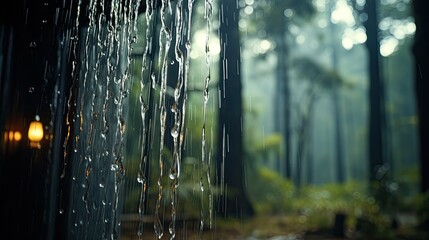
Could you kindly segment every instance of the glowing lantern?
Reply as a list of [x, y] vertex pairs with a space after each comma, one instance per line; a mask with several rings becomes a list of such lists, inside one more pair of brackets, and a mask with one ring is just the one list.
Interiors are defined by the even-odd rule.
[[14, 132], [13, 131], [9, 131], [9, 141], [13, 141], [14, 137]]
[[22, 138], [22, 136], [20, 132], [19, 131], [15, 131], [14, 134], [14, 140], [17, 142], [21, 140]]
[[42, 123], [36, 120], [36, 121], [31, 122], [29, 127], [28, 134], [28, 139], [32, 142], [38, 142], [42, 140], [44, 135]]

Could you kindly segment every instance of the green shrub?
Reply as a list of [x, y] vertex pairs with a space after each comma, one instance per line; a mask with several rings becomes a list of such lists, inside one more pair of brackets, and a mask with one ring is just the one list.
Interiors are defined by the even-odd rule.
[[281, 177], [278, 173], [274, 171], [264, 167], [260, 167], [256, 173], [249, 181], [249, 189], [251, 193], [249, 196], [253, 204], [255, 209], [258, 214], [279, 214], [284, 213], [291, 210], [292, 205], [293, 191], [293, 186], [292, 182]]
[[333, 221], [336, 214], [345, 214], [347, 218], [346, 223], [346, 227], [352, 231], [358, 231], [361, 236], [375, 238], [379, 236], [383, 239], [389, 239], [393, 235], [390, 229], [390, 220], [381, 214], [380, 207], [374, 198], [366, 194], [364, 190], [364, 184], [356, 182], [348, 182], [343, 184], [327, 184], [320, 186], [305, 186], [301, 189], [300, 194], [293, 202], [293, 208], [297, 210], [304, 216], [309, 227], [322, 228], [329, 228], [333, 225]]

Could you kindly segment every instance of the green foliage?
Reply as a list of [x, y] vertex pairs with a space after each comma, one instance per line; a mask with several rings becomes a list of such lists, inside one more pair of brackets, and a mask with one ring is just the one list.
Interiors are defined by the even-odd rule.
[[327, 228], [332, 226], [335, 214], [345, 214], [347, 217], [347, 228], [357, 231], [361, 236], [372, 237], [381, 236], [388, 240], [391, 234], [390, 230], [390, 220], [381, 214], [379, 205], [373, 197], [368, 196], [365, 192], [363, 183], [353, 182], [347, 182], [343, 184], [328, 184], [320, 186], [306, 186], [302, 188], [298, 197], [293, 202], [293, 208], [302, 213], [306, 224], [319, 228]]
[[423, 225], [428, 228], [429, 224], [429, 192], [425, 192], [427, 193], [422, 193], [417, 196], [416, 199], [417, 217], [418, 217], [419, 224]]
[[294, 208], [299, 209], [308, 214], [324, 212], [334, 213], [337, 212], [359, 216], [376, 211], [374, 208], [375, 200], [364, 195], [362, 186], [358, 183], [354, 182], [348, 182], [343, 184], [328, 184], [320, 186], [305, 186], [301, 189], [298, 197], [294, 202]]
[[294, 187], [292, 182], [281, 177], [277, 172], [264, 167], [260, 167], [254, 176], [249, 180], [250, 188], [252, 193], [249, 197], [254, 206], [257, 213], [262, 215], [269, 214], [281, 214], [292, 209], [292, 199]]
[[382, 207], [382, 211], [390, 212], [394, 211], [398, 205], [399, 200], [398, 197], [398, 189], [399, 187], [397, 182], [393, 178], [389, 165], [384, 165], [379, 167], [376, 175], [376, 180], [371, 183], [371, 187], [373, 191], [373, 194], [375, 198]]
[[[294, 195], [294, 186], [292, 181], [282, 178], [277, 172], [261, 166], [253, 177], [249, 181], [249, 189], [252, 189], [250, 198], [259, 216], [267, 216], [279, 215], [294, 216], [295, 221], [299, 221], [305, 230], [318, 229], [331, 229], [334, 223], [335, 214], [344, 214], [346, 217], [346, 227], [348, 231], [354, 233], [355, 239], [367, 239], [369, 236], [372, 239], [394, 239], [394, 232], [390, 225], [391, 221], [389, 215], [384, 214], [381, 210], [380, 204], [372, 197], [367, 194], [365, 190], [365, 183], [352, 181], [341, 184], [332, 183], [318, 186], [314, 185], [303, 186], [300, 190], [298, 197]], [[419, 205], [423, 208], [426, 207], [425, 213], [428, 214], [428, 199], [421, 198], [422, 204]], [[422, 219], [429, 216], [425, 215]]]
[[[267, 165], [269, 159], [271, 154], [274, 154], [278, 156], [282, 156], [280, 145], [282, 142], [282, 138], [281, 134], [271, 134], [265, 138], [262, 142], [256, 140], [261, 139], [254, 136], [250, 136], [246, 138], [246, 152], [247, 156], [250, 161], [248, 165], [256, 169], [260, 165]], [[248, 132], [252, 134], [256, 134], [253, 132]]]

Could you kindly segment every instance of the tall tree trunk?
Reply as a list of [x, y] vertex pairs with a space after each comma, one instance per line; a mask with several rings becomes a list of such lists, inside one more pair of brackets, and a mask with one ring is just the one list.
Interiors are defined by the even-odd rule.
[[338, 183], [343, 183], [345, 180], [344, 172], [343, 147], [342, 126], [341, 127], [342, 122], [341, 109], [340, 102], [340, 98], [339, 94], [338, 89], [335, 89], [333, 93], [334, 114], [335, 128], [335, 134], [336, 144], [335, 148], [336, 170], [336, 175], [337, 179], [336, 179]]
[[429, 102], [428, 96], [429, 86], [429, 49], [427, 45], [429, 42], [429, 33], [428, 29], [429, 17], [427, 13], [427, 9], [425, 7], [426, 1], [420, 0], [412, 0], [416, 27], [415, 40], [413, 48], [413, 52], [415, 60], [415, 86], [417, 101], [417, 106], [419, 121], [420, 154], [421, 174], [421, 191], [426, 193], [429, 189], [429, 165], [428, 160], [429, 138], [429, 127], [428, 123], [429, 119], [429, 109], [427, 105]]
[[[312, 134], [314, 131], [314, 119], [312, 115], [308, 116], [307, 125], [307, 137], [306, 166], [306, 174], [307, 184], [313, 184], [315, 183], [314, 172], [314, 152], [315, 146]], [[312, 114], [313, 113], [308, 113], [311, 114]]]
[[379, 167], [384, 164], [384, 155], [383, 138], [385, 118], [384, 99], [384, 91], [383, 82], [380, 69], [381, 69], [379, 48], [380, 46], [378, 36], [377, 1], [366, 1], [366, 12], [368, 16], [368, 19], [365, 23], [368, 39], [366, 43], [369, 55], [369, 136], [368, 147], [369, 153], [369, 178], [371, 182], [376, 180], [376, 173]]
[[221, 47], [220, 60], [220, 73], [219, 90], [220, 90], [218, 127], [217, 162], [217, 185], [223, 190], [219, 198], [218, 209], [219, 214], [232, 217], [240, 217], [253, 215], [253, 209], [246, 194], [244, 178], [245, 172], [243, 148], [243, 144], [242, 140], [243, 134], [241, 129], [243, 129], [242, 98], [241, 72], [240, 67], [241, 60], [240, 53], [240, 44], [238, 22], [239, 10], [235, 1], [225, 0], [219, 0], [219, 9], [222, 9], [219, 33]]
[[[344, 172], [343, 149], [343, 143], [342, 130], [341, 123], [342, 125], [341, 114], [340, 99], [338, 87], [337, 89], [333, 89], [333, 100], [335, 128], [335, 139], [336, 143], [335, 150], [336, 174], [337, 182], [341, 183], [345, 181]], [[336, 38], [336, 31], [335, 26], [330, 20], [329, 29], [331, 37], [332, 63], [332, 67], [334, 71], [338, 71], [338, 60]], [[330, 13], [332, 13], [334, 6], [334, 1], [332, 0], [330, 2]]]
[[[299, 196], [302, 183], [302, 173], [303, 169], [302, 168], [303, 162], [305, 158], [305, 154], [309, 144], [311, 138], [310, 133], [310, 120], [313, 113], [314, 106], [316, 98], [317, 97], [313, 86], [308, 92], [308, 104], [306, 108], [303, 108], [305, 112], [301, 113], [301, 125], [299, 126], [297, 143], [296, 158], [297, 164], [295, 180], [296, 191], [295, 194]], [[308, 165], [313, 163], [307, 162]]]
[[284, 138], [283, 145], [284, 152], [285, 156], [285, 161], [284, 172], [282, 172], [281, 168], [280, 159], [280, 155], [278, 161], [278, 168], [281, 173], [284, 173], [285, 177], [289, 179], [291, 178], [291, 167], [290, 128], [290, 98], [289, 81], [286, 69], [287, 62], [288, 50], [287, 42], [285, 36], [285, 32], [281, 32], [277, 38], [277, 58], [278, 60], [276, 68], [276, 90], [275, 98], [273, 99], [275, 107], [275, 113], [274, 122], [276, 131], [283, 133]]

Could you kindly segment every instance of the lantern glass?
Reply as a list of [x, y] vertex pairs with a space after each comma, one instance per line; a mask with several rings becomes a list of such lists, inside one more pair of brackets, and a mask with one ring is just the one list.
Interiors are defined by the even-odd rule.
[[42, 140], [44, 135], [42, 123], [38, 121], [34, 121], [30, 123], [30, 124], [28, 132], [28, 137], [30, 141], [34, 142], [38, 142]]

